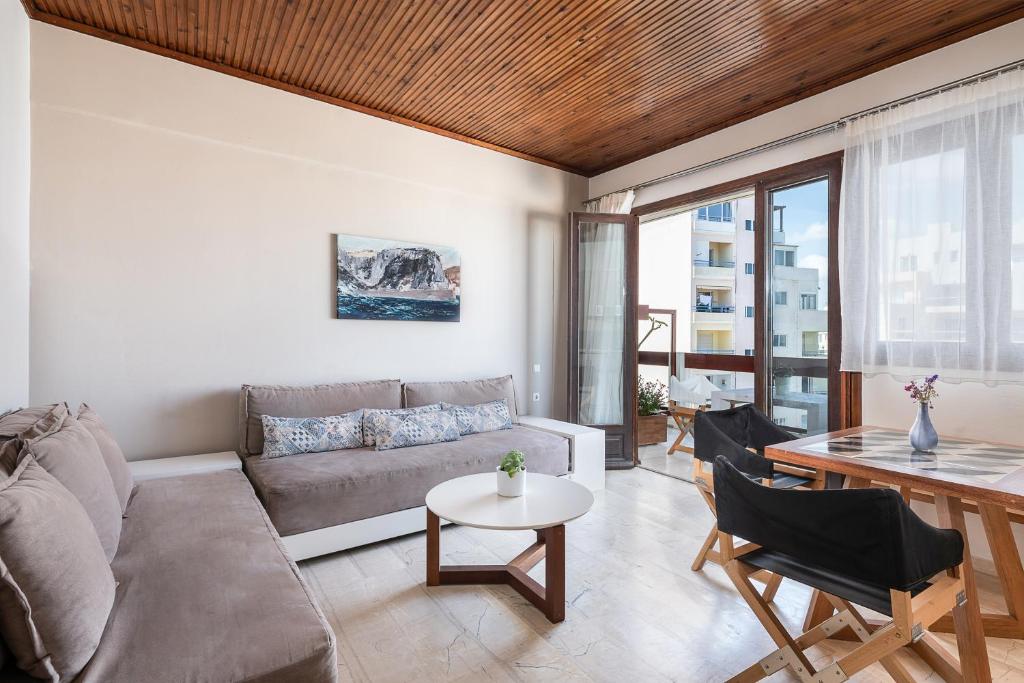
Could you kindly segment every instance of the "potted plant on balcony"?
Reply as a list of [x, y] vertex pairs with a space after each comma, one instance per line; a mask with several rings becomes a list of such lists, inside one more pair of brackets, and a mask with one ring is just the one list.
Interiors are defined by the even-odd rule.
[[658, 444], [667, 441], [668, 424], [665, 412], [661, 409], [667, 398], [667, 390], [665, 384], [659, 381], [645, 381], [641, 378], [638, 383], [638, 424], [637, 433], [638, 445], [642, 446]]

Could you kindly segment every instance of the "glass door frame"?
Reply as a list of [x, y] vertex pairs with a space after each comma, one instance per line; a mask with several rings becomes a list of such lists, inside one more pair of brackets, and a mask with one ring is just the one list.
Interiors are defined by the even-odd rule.
[[637, 458], [637, 390], [638, 372], [637, 325], [638, 295], [638, 256], [639, 220], [634, 214], [572, 212], [569, 217], [570, 227], [568, 258], [568, 378], [567, 393], [569, 422], [579, 423], [580, 406], [579, 401], [579, 305], [580, 288], [579, 275], [580, 223], [611, 223], [624, 225], [625, 251], [625, 304], [623, 312], [624, 335], [623, 358], [623, 425], [589, 425], [606, 431], [606, 469], [629, 469], [635, 465]]
[[768, 354], [772, 352], [771, 337], [771, 317], [774, 306], [770, 298], [768, 274], [773, 262], [773, 244], [771, 238], [771, 200], [772, 192], [824, 179], [828, 180], [828, 339], [828, 359], [827, 370], [829, 386], [828, 429], [832, 431], [844, 428], [843, 411], [848, 408], [849, 400], [843, 397], [845, 384], [840, 378], [841, 334], [840, 284], [838, 275], [839, 247], [838, 221], [842, 168], [842, 151], [780, 168], [760, 175], [755, 185], [755, 252], [755, 297], [761, 311], [755, 310], [756, 321], [755, 340], [757, 348], [758, 370], [755, 376], [755, 393], [760, 407], [769, 409], [772, 404], [772, 387], [766, 372]]
[[755, 377], [755, 404], [767, 410], [770, 387], [765, 375], [767, 353], [766, 340], [768, 313], [767, 291], [768, 245], [766, 230], [768, 192], [772, 190], [825, 177], [829, 177], [829, 313], [828, 322], [830, 399], [828, 423], [830, 430], [861, 426], [861, 374], [840, 372], [841, 332], [840, 287], [838, 269], [838, 222], [843, 153], [840, 151], [634, 207], [631, 212], [639, 221], [640, 217], [672, 210], [692, 208], [747, 190], [755, 194], [755, 350], [753, 356], [686, 353], [684, 361], [687, 368], [753, 373]]

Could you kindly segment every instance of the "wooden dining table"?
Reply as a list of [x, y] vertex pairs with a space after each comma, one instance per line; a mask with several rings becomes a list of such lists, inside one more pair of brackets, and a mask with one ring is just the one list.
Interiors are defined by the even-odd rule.
[[[797, 439], [766, 448], [766, 458], [815, 469], [843, 480], [842, 487], [851, 488], [886, 486], [898, 489], [905, 499], [934, 504], [940, 526], [959, 530], [965, 542], [963, 566], [966, 602], [932, 626], [931, 631], [956, 633], [959, 660], [929, 630], [911, 646], [945, 681], [991, 681], [991, 674], [984, 637], [1024, 638], [1024, 570], [1010, 524], [1024, 522], [1024, 447], [962, 438], [942, 438], [934, 452], [915, 452], [909, 445], [907, 433], [878, 427], [864, 426]], [[983, 614], [980, 609], [977, 587], [964, 513], [977, 513], [981, 518], [1007, 608], [1005, 614]], [[816, 590], [808, 611], [804, 629], [812, 628], [831, 614], [831, 606]]]

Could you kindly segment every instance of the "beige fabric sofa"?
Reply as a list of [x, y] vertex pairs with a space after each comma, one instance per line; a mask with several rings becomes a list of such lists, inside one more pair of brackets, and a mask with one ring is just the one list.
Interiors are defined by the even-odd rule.
[[[557, 476], [568, 474], [571, 463], [569, 438], [518, 424], [515, 392], [511, 376], [471, 381], [405, 383], [395, 380], [307, 386], [242, 386], [239, 405], [239, 452], [244, 469], [294, 559], [301, 559], [423, 529], [425, 525], [424, 498], [431, 487], [458, 476], [495, 470], [503, 455], [514, 448], [524, 451], [529, 471]], [[514, 423], [512, 429], [468, 435], [457, 441], [382, 451], [366, 448], [265, 459], [260, 457], [263, 443], [261, 416], [312, 417], [335, 415], [362, 408], [391, 408], [414, 407], [440, 402], [472, 404], [506, 398]], [[318, 539], [312, 546], [303, 541]]]
[[[82, 683], [152, 683], [189, 681], [304, 682], [333, 682], [337, 680], [335, 637], [245, 477], [236, 470], [141, 481], [134, 485], [123, 514], [120, 537], [110, 567], [117, 583], [114, 601], [96, 651], [76, 679]], [[0, 444], [16, 434], [26, 424], [25, 411], [0, 418]], [[16, 669], [8, 657], [0, 681], [36, 681]]]

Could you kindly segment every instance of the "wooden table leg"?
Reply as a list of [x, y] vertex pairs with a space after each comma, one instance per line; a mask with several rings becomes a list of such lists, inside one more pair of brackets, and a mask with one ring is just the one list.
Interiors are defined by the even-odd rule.
[[964, 539], [963, 575], [966, 603], [953, 609], [953, 614], [962, 675], [965, 683], [990, 683], [991, 673], [982, 622], [977, 587], [971, 557], [967, 531], [962, 506], [962, 501], [958, 498], [936, 495], [935, 502], [939, 522], [941, 526], [958, 530]]
[[1021, 620], [1024, 619], [1024, 569], [1016, 542], [1014, 538], [1007, 510], [1003, 507], [990, 504], [980, 504], [979, 509], [991, 550], [996, 571], [1002, 588], [1007, 610], [1008, 622], [1014, 627], [1001, 634], [993, 634], [1013, 638], [1024, 638]]
[[809, 607], [804, 619], [803, 632], [809, 631], [832, 616], [835, 610], [832, 604], [820, 590], [814, 589], [812, 593]]
[[[509, 585], [544, 613], [551, 622], [557, 623], [565, 619], [565, 525], [537, 530], [537, 540], [506, 565], [440, 565], [439, 539], [440, 519], [428, 509], [427, 514], [427, 557], [426, 582], [428, 586], [480, 584], [488, 585], [499, 584]], [[527, 574], [541, 560], [545, 561], [545, 586], [541, 585]]]
[[426, 584], [429, 586], [436, 586], [440, 585], [440, 560], [439, 543], [440, 521], [438, 516], [428, 509], [426, 513], [427, 517], [426, 528]]
[[[1024, 569], [1007, 510], [1001, 506], [986, 503], [977, 506], [984, 528], [1007, 609], [1005, 613], [982, 613], [982, 624], [986, 636], [1019, 639], [1024, 638]], [[951, 616], [947, 615], [935, 622], [929, 629], [936, 632], [954, 633], [956, 629]]]
[[545, 530], [545, 543], [546, 547], [545, 562], [545, 584], [544, 588], [545, 606], [545, 613], [550, 622], [557, 623], [563, 621], [565, 617], [565, 525], [559, 525]]

